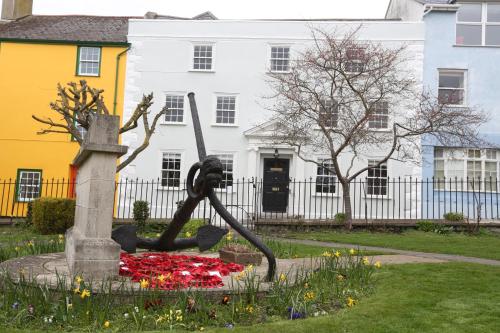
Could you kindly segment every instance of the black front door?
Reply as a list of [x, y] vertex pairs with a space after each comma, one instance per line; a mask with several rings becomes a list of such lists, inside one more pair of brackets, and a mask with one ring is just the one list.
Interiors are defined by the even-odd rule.
[[289, 159], [285, 159], [265, 158], [264, 163], [263, 190], [263, 199], [262, 203], [264, 212], [286, 212], [288, 202], [289, 180]]

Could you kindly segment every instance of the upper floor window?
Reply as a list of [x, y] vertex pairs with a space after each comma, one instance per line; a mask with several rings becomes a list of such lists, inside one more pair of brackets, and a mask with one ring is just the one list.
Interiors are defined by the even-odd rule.
[[235, 124], [236, 106], [236, 96], [217, 96], [216, 113], [216, 124]]
[[380, 101], [373, 104], [372, 107], [371, 114], [368, 121], [368, 127], [371, 129], [387, 129], [389, 120], [389, 106], [388, 102], [384, 101]]
[[440, 103], [449, 105], [454, 106], [466, 106], [466, 99], [465, 70], [439, 70], [439, 83], [438, 98]]
[[491, 46], [500, 46], [500, 3], [484, 2], [482, 3], [468, 3], [462, 4], [457, 12], [456, 44], [460, 45]]
[[77, 71], [77, 75], [88, 76], [100, 76], [101, 47], [94, 47], [80, 46], [78, 48]]
[[387, 195], [388, 191], [388, 179], [387, 164], [383, 163], [378, 166], [375, 166], [380, 162], [375, 160], [369, 160], [367, 165], [371, 168], [368, 170], [367, 181], [367, 185], [366, 190], [368, 195]]
[[271, 51], [270, 68], [271, 72], [288, 72], [290, 68], [290, 47], [284, 46], [272, 46]]
[[41, 181], [42, 171], [40, 170], [18, 169], [17, 202], [24, 202], [31, 201], [39, 197], [41, 190]]
[[324, 126], [328, 128], [334, 128], [338, 126], [339, 110], [338, 102], [330, 98], [326, 98], [321, 100], [319, 108], [319, 123]]
[[168, 94], [166, 97], [166, 106], [168, 110], [165, 115], [165, 121], [169, 123], [183, 123], [184, 119], [183, 120], [184, 110], [184, 95], [172, 95]]
[[365, 49], [361, 47], [353, 47], [346, 50], [346, 60], [344, 66], [345, 71], [348, 73], [360, 73], [364, 71], [365, 67]]
[[163, 153], [161, 174], [162, 186], [175, 187], [180, 187], [181, 153], [166, 152]]
[[316, 193], [336, 193], [336, 188], [337, 178], [335, 173], [333, 169], [333, 164], [331, 159], [322, 159], [318, 161], [316, 181]]
[[213, 69], [213, 45], [194, 45], [193, 70], [210, 71]]

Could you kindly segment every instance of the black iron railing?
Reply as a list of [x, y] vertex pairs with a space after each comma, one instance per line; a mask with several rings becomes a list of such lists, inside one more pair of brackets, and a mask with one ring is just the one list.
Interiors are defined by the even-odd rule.
[[[499, 183], [497, 179], [480, 180], [476, 179], [417, 179], [409, 177], [398, 178], [357, 179], [350, 184], [350, 198], [354, 218], [370, 220], [377, 219], [402, 220], [429, 219], [442, 219], [444, 214], [451, 212], [461, 213], [470, 220], [483, 219], [500, 219]], [[324, 180], [317, 182], [315, 178], [298, 180], [293, 178], [284, 186], [269, 186], [260, 179], [244, 179], [232, 180], [232, 185], [216, 190], [216, 194], [232, 215], [247, 226], [251, 227], [253, 222], [262, 219], [316, 219], [327, 220], [334, 219], [337, 214], [344, 212], [344, 204], [342, 196], [342, 186], [338, 181]], [[118, 220], [133, 219], [133, 203], [139, 200], [148, 201], [151, 219], [170, 220], [176, 209], [187, 196], [185, 182], [181, 182], [179, 187], [162, 186], [162, 179], [123, 179], [116, 182], [114, 216]], [[26, 215], [27, 203], [37, 197], [74, 198], [76, 184], [66, 179], [45, 179], [40, 182], [31, 184], [14, 180], [0, 180], [0, 217], [22, 217]], [[224, 224], [206, 199], [193, 213], [193, 218], [208, 219], [215, 224]], [[273, 211], [264, 211], [262, 202], [264, 191], [272, 191], [266, 194], [266, 200], [277, 200], [273, 206]], [[278, 188], [282, 191], [277, 193], [271, 192]]]

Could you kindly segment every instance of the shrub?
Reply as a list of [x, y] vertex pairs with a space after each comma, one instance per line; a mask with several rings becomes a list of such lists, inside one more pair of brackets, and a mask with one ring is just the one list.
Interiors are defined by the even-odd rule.
[[448, 212], [443, 215], [444, 219], [448, 220], [446, 221], [451, 221], [460, 222], [464, 221], [464, 216], [462, 213], [454, 212]]
[[336, 223], [341, 224], [345, 223], [345, 221], [347, 217], [348, 216], [344, 213], [337, 213], [336, 215], [335, 213], [334, 219]]
[[437, 227], [436, 224], [431, 221], [427, 220], [421, 220], [423, 221], [418, 221], [416, 224], [417, 230], [425, 232], [433, 232], [436, 228]]
[[31, 226], [33, 222], [32, 218], [33, 212], [33, 204], [32, 202], [28, 202], [27, 205], [27, 210], [25, 220], [25, 225], [27, 226]]
[[138, 228], [142, 230], [145, 227], [146, 221], [149, 217], [149, 205], [147, 201], [135, 201], [133, 207], [133, 218], [135, 221]]
[[62, 234], [69, 228], [73, 226], [74, 222], [75, 208], [75, 199], [47, 198], [41, 198], [33, 201], [32, 204], [32, 219], [35, 229], [42, 234]]
[[204, 220], [200, 219], [193, 219], [184, 225], [180, 235], [188, 237], [190, 234], [193, 238], [197, 233], [198, 228], [199, 228], [205, 224]]

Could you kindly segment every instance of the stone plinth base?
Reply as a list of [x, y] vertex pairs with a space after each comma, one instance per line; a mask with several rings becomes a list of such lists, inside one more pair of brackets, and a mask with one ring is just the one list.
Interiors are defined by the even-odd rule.
[[76, 229], [70, 228], [66, 233], [66, 241], [65, 252], [69, 271], [73, 276], [80, 275], [87, 279], [99, 279], [116, 277], [119, 273], [120, 246], [110, 238], [87, 238], [80, 235]]

